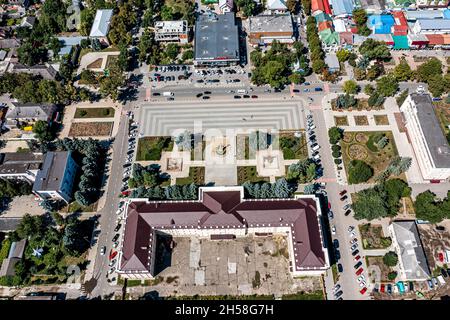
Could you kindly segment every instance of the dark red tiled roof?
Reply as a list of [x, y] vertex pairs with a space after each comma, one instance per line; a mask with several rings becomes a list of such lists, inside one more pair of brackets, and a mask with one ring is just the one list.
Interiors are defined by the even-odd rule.
[[123, 239], [122, 256], [120, 270], [142, 272], [150, 270], [151, 262], [151, 253], [156, 244], [152, 244], [154, 230], [160, 230], [176, 228], [193, 229], [231, 228], [286, 227], [291, 229], [294, 258], [294, 266], [296, 270], [320, 268], [325, 266], [326, 260], [322, 246], [321, 233], [317, 214], [316, 203], [312, 198], [289, 199], [241, 200], [240, 191], [210, 191], [204, 190], [201, 201], [173, 201], [151, 202], [137, 201], [129, 203]]

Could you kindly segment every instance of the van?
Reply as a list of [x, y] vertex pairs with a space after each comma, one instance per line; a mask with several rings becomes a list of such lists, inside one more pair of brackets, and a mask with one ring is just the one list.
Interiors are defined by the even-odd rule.
[[174, 96], [174, 93], [172, 92], [163, 92], [163, 96], [167, 97]]
[[243, 89], [238, 89], [237, 92], [239, 94], [247, 94], [247, 90]]

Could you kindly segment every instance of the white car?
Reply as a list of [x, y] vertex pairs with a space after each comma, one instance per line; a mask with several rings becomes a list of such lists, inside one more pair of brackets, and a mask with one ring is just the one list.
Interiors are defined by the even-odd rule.
[[360, 282], [359, 285], [359, 286], [363, 288], [364, 286], [365, 288], [367, 284], [366, 281], [365, 282], [364, 280]]
[[103, 246], [101, 249], [100, 253], [102, 256], [105, 255], [106, 250], [106, 246]]
[[350, 234], [351, 237], [356, 237], [356, 232], [354, 231], [353, 230]]
[[348, 229], [348, 231], [349, 233], [353, 231], [354, 229], [354, 227], [353, 226], [349, 226]]
[[114, 267], [113, 267], [109, 270], [109, 274], [110, 274], [114, 273], [116, 268]]
[[363, 275], [359, 276], [357, 279], [358, 283], [363, 282], [361, 281], [365, 281], [365, 276]]
[[331, 229], [333, 235], [337, 234], [336, 233], [336, 227], [334, 224]]
[[122, 213], [123, 212], [123, 208], [121, 208], [117, 210], [116, 213], [118, 215]]

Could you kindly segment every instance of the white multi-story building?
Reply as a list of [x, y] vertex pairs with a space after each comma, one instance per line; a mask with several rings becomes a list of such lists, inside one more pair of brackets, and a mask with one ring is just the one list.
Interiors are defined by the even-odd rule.
[[171, 42], [188, 43], [188, 31], [189, 33], [188, 25], [186, 20], [182, 20], [178, 21], [157, 21], [154, 26], [155, 40], [163, 42]]
[[433, 107], [432, 100], [429, 94], [413, 93], [407, 97], [400, 109], [403, 114], [406, 123], [407, 133], [415, 154], [420, 169], [424, 180], [444, 180], [450, 177], [450, 147], [446, 138], [441, 128]]

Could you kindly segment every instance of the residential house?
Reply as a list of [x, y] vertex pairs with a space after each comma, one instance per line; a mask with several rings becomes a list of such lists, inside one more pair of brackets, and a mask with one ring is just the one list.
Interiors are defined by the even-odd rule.
[[232, 0], [219, 0], [219, 8], [222, 14], [223, 13], [233, 12], [234, 6], [234, 1]]
[[78, 166], [73, 159], [70, 151], [66, 151], [62, 152], [46, 152], [42, 168], [38, 173], [32, 189], [34, 193], [42, 199], [53, 199], [62, 200], [68, 203], [71, 201], [73, 192], [73, 186], [78, 168]]
[[36, 21], [36, 17], [32, 16], [27, 16], [23, 18], [20, 25], [22, 27], [30, 28], [31, 30], [34, 26]]
[[273, 14], [283, 13], [287, 11], [287, 9], [286, 0], [267, 0], [266, 5], [266, 9], [272, 13]]
[[450, 176], [450, 146], [441, 128], [440, 123], [435, 113], [434, 107], [430, 95], [422, 93], [412, 93], [406, 99], [400, 108], [404, 118], [408, 137], [414, 151], [423, 179], [430, 181], [439, 181], [448, 179]]
[[249, 42], [253, 45], [270, 45], [275, 40], [284, 43], [291, 44], [295, 42], [294, 27], [291, 15], [289, 14], [281, 14], [277, 15], [260, 15], [249, 18]]
[[110, 45], [107, 37], [110, 27], [111, 20], [113, 15], [113, 9], [102, 9], [97, 11], [91, 29], [89, 36], [91, 38], [98, 39], [101, 43], [105, 45]]
[[351, 16], [355, 6], [354, 0], [330, 0], [331, 9], [334, 16], [340, 17]]
[[155, 40], [161, 42], [178, 42], [183, 44], [188, 43], [189, 34], [189, 30], [188, 25], [186, 20], [182, 20], [178, 21], [155, 21], [154, 28]]
[[17, 152], [15, 153], [0, 153], [0, 178], [9, 179], [14, 179], [25, 180], [31, 183], [35, 183], [34, 182], [43, 162], [43, 155], [39, 153], [25, 152]]
[[431, 277], [431, 275], [426, 256], [422, 245], [417, 226], [415, 221], [393, 221], [389, 227], [392, 240], [392, 244], [398, 256], [399, 274], [399, 280], [406, 281], [425, 281]]
[[23, 239], [17, 242], [12, 242], [8, 255], [8, 257], [3, 260], [1, 265], [0, 272], [0, 277], [7, 276], [14, 276], [15, 274], [15, 267], [18, 262], [22, 260], [24, 253], [27, 241], [26, 239]]
[[57, 55], [62, 56], [69, 54], [70, 54], [71, 51], [73, 47], [78, 46], [81, 44], [82, 40], [87, 39], [89, 38], [86, 36], [64, 36], [60, 37], [56, 37], [60, 42], [62, 46], [59, 51]]
[[36, 65], [30, 67], [17, 62], [12, 62], [12, 60], [8, 67], [8, 72], [15, 73], [26, 73], [41, 77], [46, 80], [53, 80], [57, 77], [57, 72], [52, 65], [48, 64], [44, 64]]
[[395, 21], [392, 15], [388, 14], [384, 14], [380, 15], [376, 14], [377, 15], [372, 15], [368, 16], [367, 24], [374, 34], [391, 34], [391, 30], [395, 23]]
[[212, 12], [208, 12], [198, 16], [195, 25], [194, 56], [194, 64], [197, 66], [222, 66], [235, 65], [240, 62], [238, 27], [236, 23], [234, 13], [216, 14]]
[[6, 39], [0, 39], [0, 49], [6, 49], [19, 48], [21, 43], [19, 39], [15, 38], [10, 38]]
[[419, 19], [421, 20], [417, 20], [413, 26], [411, 31], [415, 34], [450, 34], [450, 19]]
[[330, 15], [332, 14], [331, 8], [328, 0], [312, 0], [311, 3], [311, 11], [313, 14], [313, 16], [320, 13], [324, 13]]
[[290, 272], [293, 276], [318, 276], [324, 274], [330, 266], [327, 248], [324, 243], [319, 200], [314, 195], [298, 195], [294, 198], [288, 199], [244, 199], [244, 190], [242, 186], [236, 187], [200, 187], [199, 192], [199, 199], [192, 201], [150, 201], [146, 199], [130, 199], [125, 206], [125, 221], [122, 233], [118, 262], [117, 271], [121, 277], [131, 279], [151, 279], [156, 276], [155, 265], [159, 258], [156, 253], [158, 245], [157, 234], [164, 234], [176, 237], [186, 237], [193, 236], [202, 238], [206, 240], [243, 238], [249, 235], [282, 235], [286, 237], [288, 245]]
[[7, 126], [19, 125], [22, 123], [33, 123], [39, 120], [50, 122], [54, 119], [57, 109], [55, 105], [51, 104], [41, 104], [27, 103], [23, 104], [14, 102], [12, 102], [10, 107], [7, 112], [5, 117]]
[[328, 67], [328, 71], [331, 73], [339, 72], [340, 70], [340, 64], [336, 54], [334, 53], [326, 53], [324, 61]]

